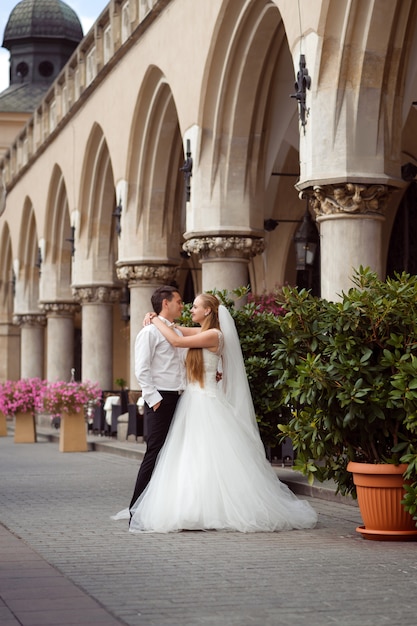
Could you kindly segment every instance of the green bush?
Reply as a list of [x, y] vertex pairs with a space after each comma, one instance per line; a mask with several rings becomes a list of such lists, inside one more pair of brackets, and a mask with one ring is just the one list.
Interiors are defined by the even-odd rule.
[[273, 351], [270, 371], [278, 396], [276, 403], [293, 406], [292, 416], [288, 423], [279, 426], [283, 436], [290, 436], [297, 455], [295, 467], [308, 476], [309, 481], [333, 479], [341, 493], [356, 495], [351, 475], [346, 469], [348, 461], [409, 463], [407, 476], [415, 482], [407, 488], [406, 507], [415, 515], [417, 498], [417, 356], [417, 277], [404, 273], [382, 282], [368, 269], [360, 268], [353, 278], [354, 287], [341, 295], [341, 302], [331, 302], [313, 296], [307, 291], [289, 287], [283, 288], [280, 303], [288, 313], [279, 319], [280, 336]]

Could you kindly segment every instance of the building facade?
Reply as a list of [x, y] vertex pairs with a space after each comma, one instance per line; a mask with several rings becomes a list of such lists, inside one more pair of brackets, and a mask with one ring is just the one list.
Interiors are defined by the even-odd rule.
[[0, 226], [0, 379], [35, 376], [66, 380], [75, 366], [78, 378], [97, 380], [104, 389], [112, 389], [116, 378], [126, 378], [131, 389], [137, 389], [133, 365], [134, 341], [156, 285], [175, 282], [187, 300], [200, 290], [233, 288], [249, 284], [254, 294], [269, 291], [282, 284], [298, 282], [294, 236], [308, 209], [321, 240], [315, 262], [322, 296], [333, 300], [351, 285], [352, 272], [361, 265], [373, 268], [381, 277], [396, 270], [416, 271], [415, 226], [417, 150], [414, 146], [417, 121], [417, 2], [413, 0], [126, 0], [112, 0], [89, 32], [82, 40], [0, 161], [2, 188]]

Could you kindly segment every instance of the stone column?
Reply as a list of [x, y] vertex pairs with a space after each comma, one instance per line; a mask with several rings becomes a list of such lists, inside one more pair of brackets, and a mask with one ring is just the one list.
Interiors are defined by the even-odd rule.
[[384, 219], [384, 212], [390, 191], [390, 187], [383, 185], [366, 185], [351, 183], [333, 184], [313, 187], [312, 203], [320, 228], [321, 282], [321, 296], [329, 300], [339, 300], [342, 291], [348, 291], [353, 285], [351, 279], [354, 273], [360, 266], [369, 267], [381, 278], [385, 277], [382, 253], [382, 226]]
[[14, 323], [20, 326], [21, 330], [21, 355], [20, 378], [44, 378], [44, 330], [46, 323], [46, 316], [39, 313], [28, 314], [16, 314], [13, 318]]
[[258, 254], [262, 253], [265, 247], [264, 238], [259, 238], [232, 236], [204, 236], [190, 238], [183, 246], [187, 252], [198, 254], [202, 267], [202, 290], [207, 291], [215, 289], [232, 291], [233, 289], [246, 286], [249, 282], [248, 269], [249, 260]]
[[151, 299], [152, 294], [156, 288], [162, 285], [169, 285], [174, 282], [177, 270], [177, 266], [166, 265], [140, 264], [124, 264], [121, 262], [117, 264], [117, 274], [119, 279], [128, 284], [130, 291], [130, 379], [128, 384], [130, 389], [138, 389], [139, 385], [135, 375], [134, 352], [136, 336], [143, 326], [143, 320], [144, 316], [147, 312], [152, 310]]
[[14, 325], [10, 323], [0, 323], [0, 352], [1, 356], [0, 365], [0, 380], [17, 380], [20, 375], [20, 340], [21, 342], [20, 330]]
[[82, 379], [98, 383], [102, 389], [113, 389], [114, 385], [113, 376], [113, 304], [119, 300], [120, 289], [109, 286], [94, 286], [74, 287], [73, 292], [74, 299], [80, 303], [82, 308]]
[[78, 304], [64, 302], [41, 303], [41, 308], [45, 311], [47, 318], [47, 343], [46, 376], [49, 381], [61, 380], [68, 381], [71, 379], [71, 370], [74, 366], [74, 315], [79, 308]]

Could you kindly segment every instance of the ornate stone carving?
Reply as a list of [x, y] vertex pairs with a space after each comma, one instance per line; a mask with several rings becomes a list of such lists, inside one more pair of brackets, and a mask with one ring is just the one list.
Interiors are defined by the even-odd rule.
[[112, 286], [98, 285], [91, 285], [93, 286], [73, 287], [72, 289], [73, 299], [82, 304], [100, 304], [98, 303], [106, 304], [118, 302], [120, 295], [120, 289]]
[[28, 313], [24, 314], [17, 314], [13, 315], [13, 324], [20, 326], [42, 327], [46, 325], [46, 317], [44, 314], [32, 313]]
[[249, 259], [263, 252], [265, 248], [265, 243], [263, 238], [258, 238], [231, 236], [213, 236], [211, 237], [201, 237], [191, 238], [183, 244], [183, 249], [188, 252], [198, 254], [202, 259], [215, 258], [238, 258]]
[[317, 216], [340, 214], [368, 214], [383, 215], [385, 210], [390, 191], [388, 186], [384, 185], [367, 185], [351, 183], [344, 183], [342, 184], [326, 185], [314, 187], [311, 199], [312, 206]]
[[119, 264], [116, 269], [118, 278], [126, 283], [139, 282], [155, 282], [163, 284], [171, 284], [175, 279], [178, 268], [177, 266], [167, 265], [137, 264], [129, 263], [127, 264]]
[[80, 308], [79, 304], [72, 302], [40, 302], [40, 307], [47, 315], [50, 314], [61, 315], [65, 317], [71, 316], [78, 312]]

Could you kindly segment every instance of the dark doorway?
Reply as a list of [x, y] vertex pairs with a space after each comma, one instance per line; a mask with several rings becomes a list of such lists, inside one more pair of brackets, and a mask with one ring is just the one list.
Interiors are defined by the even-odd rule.
[[388, 276], [393, 276], [395, 272], [400, 272], [405, 271], [410, 274], [417, 274], [417, 184], [414, 180], [409, 186], [398, 209], [392, 230], [391, 235], [388, 253], [386, 272]]

